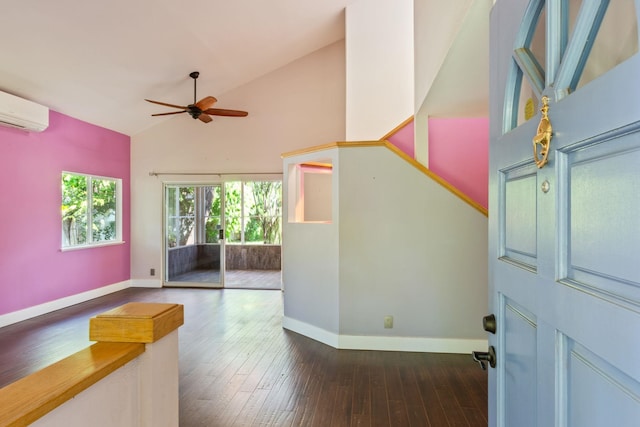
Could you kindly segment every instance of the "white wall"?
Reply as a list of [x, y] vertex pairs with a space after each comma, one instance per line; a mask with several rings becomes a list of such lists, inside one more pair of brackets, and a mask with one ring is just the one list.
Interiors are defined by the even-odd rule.
[[342, 41], [317, 51], [286, 66], [225, 94], [214, 94], [218, 99], [217, 107], [247, 110], [250, 116], [244, 118], [216, 118], [208, 125], [182, 114], [132, 137], [131, 148], [131, 251], [132, 255], [131, 276], [134, 285], [146, 284], [159, 285], [159, 276], [149, 277], [150, 268], [156, 268], [157, 275], [161, 270], [162, 250], [162, 182], [200, 182], [220, 179], [214, 176], [149, 176], [149, 172], [168, 172], [247, 173], [282, 172], [281, 153], [345, 138], [345, 48]]
[[413, 75], [413, 0], [368, 0], [353, 3], [347, 7], [346, 12], [347, 119], [346, 132], [347, 141], [378, 140], [405, 120], [413, 115], [414, 80]]
[[423, 105], [442, 66], [462, 24], [467, 10], [474, 0], [442, 1], [420, 0], [414, 0], [414, 37], [415, 59], [414, 64], [415, 86], [414, 100], [415, 122], [415, 158], [424, 165], [429, 166], [428, 149], [428, 119], [430, 112]]
[[141, 426], [140, 396], [140, 359], [136, 358], [64, 403], [30, 424], [33, 427], [83, 427], [91, 425], [97, 427], [130, 426]]
[[[340, 335], [352, 336], [420, 337], [435, 339], [477, 340], [487, 338], [481, 326], [481, 319], [487, 312], [487, 218], [385, 147], [372, 147], [359, 149], [341, 149], [340, 154], [340, 194], [349, 196], [340, 198]], [[394, 329], [383, 329], [383, 319], [387, 314], [394, 317]], [[439, 350], [447, 350], [443, 342]]]
[[[83, 427], [87, 426], [106, 427], [122, 426], [159, 427], [173, 427], [178, 425], [179, 419], [179, 344], [177, 329], [155, 342], [145, 344], [145, 351], [139, 356], [78, 393], [29, 425], [41, 427]], [[72, 370], [73, 364], [67, 363], [67, 367]], [[70, 371], [70, 376], [76, 374]]]
[[[297, 331], [304, 331], [309, 336], [321, 341], [336, 346], [339, 329], [339, 227], [338, 216], [339, 202], [338, 179], [335, 171], [338, 167], [337, 148], [316, 153], [284, 158], [285, 178], [283, 188], [283, 249], [284, 326]], [[296, 203], [299, 189], [295, 182], [299, 180], [294, 166], [299, 163], [309, 161], [330, 162], [333, 166], [331, 189], [331, 223], [314, 223], [294, 222], [292, 206]]]
[[444, 2], [424, 0], [414, 0], [415, 46], [415, 158], [425, 166], [429, 165], [428, 150], [428, 120], [429, 116], [442, 117], [486, 117], [488, 113], [488, 98], [489, 14], [493, 3], [492, 0], [467, 0]]
[[415, 30], [414, 35], [415, 57], [415, 111], [419, 110], [431, 87], [463, 22], [468, 9], [475, 0], [438, 1], [428, 0], [414, 0], [414, 24]]
[[[487, 218], [411, 165], [386, 147], [332, 149], [302, 156], [285, 158], [285, 166], [330, 155], [333, 163], [333, 224], [284, 224], [283, 266], [285, 315], [283, 326], [338, 348], [450, 352], [464, 352], [486, 347], [486, 335], [480, 326], [487, 309]], [[383, 318], [387, 315], [394, 316], [394, 329], [384, 329]], [[293, 183], [287, 179], [285, 190]], [[288, 196], [286, 203], [294, 203]]]

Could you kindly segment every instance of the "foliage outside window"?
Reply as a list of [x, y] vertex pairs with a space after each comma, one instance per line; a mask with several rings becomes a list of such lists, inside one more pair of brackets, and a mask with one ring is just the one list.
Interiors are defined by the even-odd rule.
[[248, 181], [246, 182], [226, 182], [225, 187], [225, 225], [228, 243], [263, 244], [281, 244], [282, 190], [282, 181]]
[[[225, 200], [224, 217], [227, 243], [270, 244], [281, 244], [282, 181], [251, 181], [243, 182], [235, 181], [224, 183]], [[206, 243], [218, 243], [222, 209], [221, 187], [201, 185], [191, 186], [176, 186], [167, 186], [166, 192], [167, 226], [167, 243], [169, 248]]]
[[62, 219], [62, 248], [68, 248], [86, 246], [92, 246], [121, 241], [120, 188], [122, 181], [118, 179], [63, 172], [61, 181], [62, 195], [61, 211]]
[[218, 234], [220, 223], [220, 186], [172, 186], [167, 188], [167, 236], [168, 248], [202, 243], [218, 243]]
[[167, 190], [167, 236], [169, 247], [183, 246], [190, 242], [192, 243], [193, 238], [192, 234], [195, 218], [195, 187], [169, 187]]

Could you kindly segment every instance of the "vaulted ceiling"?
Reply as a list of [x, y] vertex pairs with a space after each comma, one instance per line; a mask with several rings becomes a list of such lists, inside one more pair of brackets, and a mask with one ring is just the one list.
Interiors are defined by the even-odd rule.
[[314, 51], [344, 38], [344, 9], [350, 3], [370, 0], [213, 0], [194, 2], [167, 0], [110, 0], [101, 2], [82, 0], [31, 0], [11, 2], [3, 6], [0, 16], [0, 89], [37, 102], [70, 116], [133, 136], [157, 123], [163, 118], [151, 118], [151, 113], [172, 111], [144, 102], [147, 98], [183, 105], [193, 102], [193, 85], [188, 73], [199, 70], [198, 98], [208, 95], [219, 96], [218, 108], [242, 109], [242, 105], [225, 105], [222, 94]]

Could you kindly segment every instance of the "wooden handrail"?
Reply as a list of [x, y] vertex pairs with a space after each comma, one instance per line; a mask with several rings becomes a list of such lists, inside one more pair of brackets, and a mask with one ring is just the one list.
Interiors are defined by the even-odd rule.
[[393, 136], [410, 123], [414, 121], [414, 116], [411, 116], [405, 120], [381, 138], [380, 137], [380, 141], [385, 141], [392, 137]]
[[86, 389], [137, 357], [145, 351], [145, 345], [141, 343], [97, 343], [53, 364], [33, 374], [23, 378], [0, 389], [0, 426], [27, 426]]
[[488, 216], [488, 210], [441, 177], [433, 172], [389, 142], [387, 141], [360, 141], [352, 142], [337, 142], [311, 147], [304, 149], [283, 153], [282, 158], [290, 157], [317, 152], [335, 148], [368, 147], [386, 147], [400, 157], [424, 174], [458, 197], [485, 216]]
[[0, 426], [27, 426], [85, 390], [145, 352], [145, 343], [150, 344], [159, 340], [176, 329], [184, 323], [184, 309], [182, 304], [160, 303], [145, 303], [131, 302], [98, 315], [90, 320], [90, 339], [99, 342], [49, 366], [0, 389]]

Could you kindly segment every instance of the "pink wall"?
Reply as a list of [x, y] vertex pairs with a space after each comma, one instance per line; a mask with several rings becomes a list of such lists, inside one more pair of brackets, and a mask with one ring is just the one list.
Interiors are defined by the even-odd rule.
[[488, 209], [488, 145], [489, 123], [488, 118], [430, 118], [428, 127], [429, 141], [429, 169], [447, 181], [484, 207]]
[[[130, 279], [130, 137], [71, 118], [62, 114], [51, 111], [49, 128], [40, 133], [29, 133], [16, 129], [0, 127], [0, 261], [0, 315]], [[61, 252], [61, 173], [67, 171], [121, 178], [123, 185], [123, 239], [126, 244], [95, 248]]]
[[412, 158], [415, 158], [414, 135], [414, 122], [412, 119], [410, 122], [391, 136], [387, 138], [388, 141], [406, 154]]

